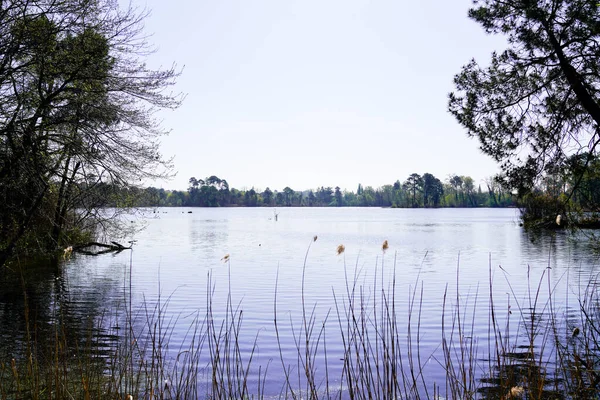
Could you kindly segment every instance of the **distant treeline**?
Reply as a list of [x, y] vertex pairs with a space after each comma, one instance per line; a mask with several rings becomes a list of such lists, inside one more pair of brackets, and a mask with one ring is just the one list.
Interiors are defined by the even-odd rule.
[[264, 206], [273, 207], [319, 207], [328, 206], [333, 207], [348, 206], [413, 208], [434, 207], [510, 207], [516, 205], [516, 199], [492, 178], [485, 180], [484, 187], [475, 184], [470, 176], [452, 176], [443, 182], [428, 172], [422, 175], [413, 173], [403, 183], [398, 179], [395, 183], [376, 188], [358, 184], [356, 192], [342, 190], [338, 187], [321, 187], [314, 190], [298, 191], [286, 186], [282, 191], [272, 190], [268, 187], [262, 191], [253, 189], [241, 190], [230, 187], [226, 180], [213, 175], [205, 179], [190, 178], [188, 191], [167, 190], [150, 187], [130, 197], [137, 199], [133, 205], [154, 207], [158, 206], [173, 207], [185, 206], [192, 207], [224, 207], [233, 206], [256, 207]]

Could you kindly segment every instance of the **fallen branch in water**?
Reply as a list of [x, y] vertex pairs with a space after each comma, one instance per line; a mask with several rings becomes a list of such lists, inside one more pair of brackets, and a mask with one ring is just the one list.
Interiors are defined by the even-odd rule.
[[[72, 251], [77, 252], [82, 254], [91, 255], [95, 256], [112, 252], [116, 252], [118, 253], [124, 250], [133, 248], [131, 244], [129, 247], [124, 246], [117, 242], [111, 240], [111, 244], [108, 244], [96, 242], [87, 242], [89, 243], [73, 246]], [[93, 251], [87, 250], [88, 247], [98, 247], [105, 248], [105, 250]]]

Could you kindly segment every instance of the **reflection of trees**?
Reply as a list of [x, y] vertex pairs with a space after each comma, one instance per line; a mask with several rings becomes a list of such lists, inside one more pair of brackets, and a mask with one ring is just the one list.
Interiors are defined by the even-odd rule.
[[[540, 397], [540, 388], [543, 393], [545, 385], [552, 385], [553, 381], [548, 379], [545, 370], [539, 367], [536, 354], [531, 352], [527, 346], [523, 346], [512, 351], [499, 355], [495, 363], [490, 371], [490, 375], [481, 379], [482, 386], [477, 391], [483, 399], [495, 399], [518, 398], [516, 394], [522, 390], [526, 390], [531, 394], [532, 398], [547, 398], [545, 397]], [[555, 399], [561, 398], [557, 393], [550, 391]]]
[[540, 366], [540, 355], [530, 351], [529, 346], [519, 346], [513, 351], [507, 352], [499, 356], [500, 363], [496, 362], [491, 371], [491, 375], [480, 380], [482, 385], [476, 392], [484, 399], [500, 399], [521, 398], [521, 391], [528, 393], [526, 398], [539, 399], [564, 399], [564, 394], [559, 390], [560, 380], [553, 377], [544, 365]]
[[[30, 352], [41, 362], [51, 362], [49, 358], [57, 348], [59, 342], [68, 346], [68, 351], [64, 351], [64, 357], [68, 354], [75, 355], [76, 349], [96, 351], [103, 348], [107, 349], [108, 343], [99, 342], [115, 340], [110, 334], [108, 326], [102, 328], [99, 321], [108, 319], [111, 315], [106, 315], [111, 300], [119, 297], [120, 276], [104, 278], [100, 281], [70, 283], [66, 267], [56, 258], [52, 260], [38, 260], [21, 266], [17, 265], [11, 270], [6, 269], [0, 277], [0, 360], [4, 362], [13, 358], [20, 359]], [[83, 279], [88, 280], [83, 269], [90, 267], [83, 265], [90, 260], [86, 257], [82, 257], [75, 261], [75, 268], [81, 269]]]
[[[600, 375], [597, 371], [600, 364], [598, 356], [599, 332], [595, 326], [599, 316], [596, 289], [593, 294], [588, 288], [588, 293], [583, 294], [579, 304], [580, 310], [571, 310], [567, 312], [566, 319], [557, 317], [554, 311], [539, 313], [531, 309], [522, 309], [517, 335], [509, 336], [510, 332], [506, 330], [507, 337], [503, 340], [497, 341], [491, 359], [487, 360], [490, 366], [488, 375], [480, 379], [479, 396], [484, 399], [509, 399], [514, 398], [541, 399], [586, 399], [596, 398], [600, 392]], [[508, 342], [515, 343], [509, 346]]]
[[569, 266], [584, 267], [582, 272], [586, 280], [593, 271], [592, 268], [597, 265], [599, 255], [597, 247], [597, 242], [594, 238], [589, 236], [590, 233], [585, 230], [579, 230], [572, 232], [560, 230], [556, 231], [552, 231], [541, 229], [523, 229], [521, 232], [521, 254], [525, 255], [528, 264], [547, 265], [561, 271], [566, 270]]
[[552, 267], [556, 266], [558, 259], [561, 255], [570, 253], [564, 251], [570, 244], [566, 236], [564, 231], [552, 231], [537, 229], [521, 229], [521, 252], [526, 258], [527, 262], [531, 264], [539, 262], [543, 265], [549, 261], [553, 263]]

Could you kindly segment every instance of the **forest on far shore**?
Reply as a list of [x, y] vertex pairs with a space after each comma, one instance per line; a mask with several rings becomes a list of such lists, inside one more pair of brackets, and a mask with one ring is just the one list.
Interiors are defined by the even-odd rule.
[[282, 191], [272, 190], [268, 187], [263, 190], [251, 189], [240, 190], [230, 187], [226, 180], [213, 176], [204, 179], [190, 178], [188, 190], [184, 191], [159, 189], [152, 187], [140, 189], [141, 193], [131, 193], [132, 205], [152, 207], [162, 206], [167, 207], [229, 207], [233, 206], [250, 207], [340, 207], [344, 206], [357, 207], [383, 207], [406, 208], [441, 207], [509, 207], [516, 206], [516, 199], [512, 194], [504, 189], [498, 181], [492, 178], [485, 180], [484, 185], [476, 185], [472, 177], [455, 175], [448, 177], [444, 183], [429, 172], [422, 175], [413, 172], [403, 183], [399, 179], [394, 183], [375, 188], [358, 184], [356, 191], [342, 190], [338, 187], [322, 187], [308, 190], [295, 190], [286, 186]]

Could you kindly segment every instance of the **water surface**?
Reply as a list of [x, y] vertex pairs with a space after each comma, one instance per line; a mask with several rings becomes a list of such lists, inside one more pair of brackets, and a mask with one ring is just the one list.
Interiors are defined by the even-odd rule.
[[[205, 315], [207, 304], [207, 290], [211, 287], [215, 317], [223, 317], [228, 292], [234, 304], [243, 310], [242, 348], [249, 353], [258, 332], [251, 379], [257, 380], [258, 366], [269, 366], [267, 393], [278, 395], [284, 374], [280, 357], [295, 367], [297, 355], [296, 340], [302, 320], [302, 297], [309, 310], [314, 310], [317, 327], [325, 320], [328, 360], [340, 360], [343, 356], [336, 308], [354, 283], [363, 290], [365, 303], [371, 304], [379, 298], [381, 281], [387, 289], [395, 278], [396, 315], [403, 330], [408, 324], [410, 304], [417, 288], [417, 304], [420, 310], [419, 343], [428, 379], [443, 384], [445, 374], [440, 366], [441, 326], [445, 292], [447, 318], [456, 302], [469, 307], [478, 302], [473, 335], [485, 338], [489, 332], [487, 305], [490, 280], [494, 282], [494, 294], [505, 311], [526, 308], [528, 287], [536, 286], [543, 275], [543, 288], [555, 287], [555, 302], [566, 310], [579, 282], [585, 282], [596, 273], [597, 257], [580, 242], [561, 232], [538, 236], [528, 234], [518, 223], [518, 211], [514, 209], [391, 209], [369, 208], [280, 208], [277, 222], [272, 208], [162, 208], [145, 212], [146, 228], [136, 236], [133, 251], [95, 257], [75, 255], [55, 271], [37, 275], [27, 289], [35, 299], [34, 311], [40, 318], [50, 321], [58, 315], [68, 315], [78, 329], [100, 315], [111, 315], [115, 307], [130, 300], [132, 309], [138, 309], [142, 303], [168, 302], [166, 319], [171, 327], [170, 348], [174, 356], [186, 343], [186, 334], [196, 315]], [[0, 303], [0, 317], [6, 327], [8, 321], [20, 321], [23, 310], [18, 300], [20, 290], [4, 288]], [[10, 341], [24, 325], [13, 322], [13, 328], [2, 329], [0, 340]], [[273, 323], [275, 315], [275, 295], [280, 332], [281, 346], [277, 345]], [[343, 363], [329, 362], [330, 375], [339, 378]], [[336, 249], [341, 243], [346, 250], [338, 256]], [[386, 252], [381, 249], [385, 239], [390, 244]], [[483, 338], [479, 347], [486, 348]]]

